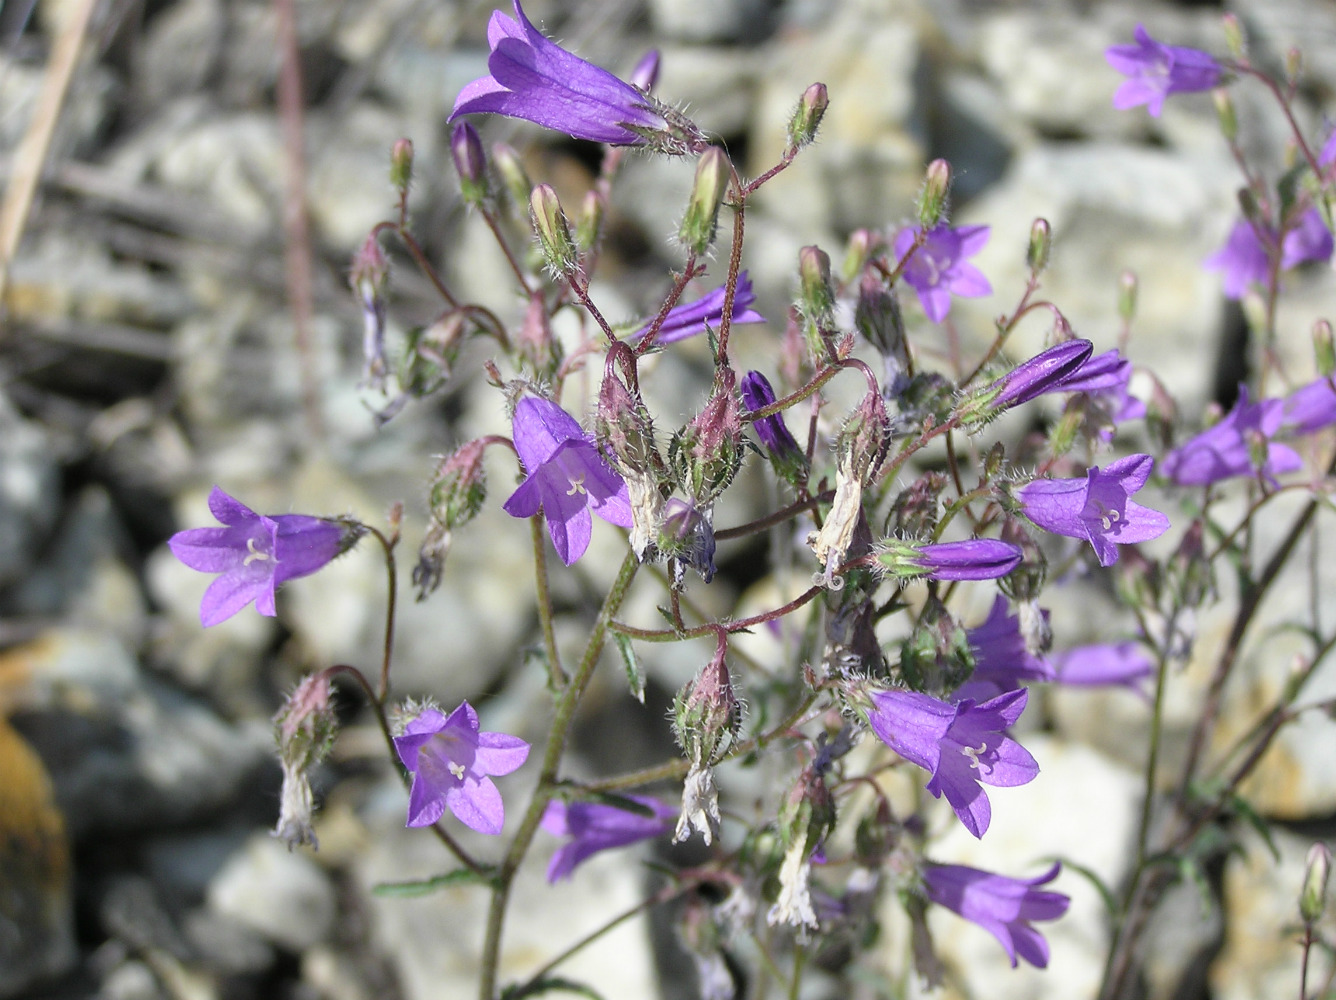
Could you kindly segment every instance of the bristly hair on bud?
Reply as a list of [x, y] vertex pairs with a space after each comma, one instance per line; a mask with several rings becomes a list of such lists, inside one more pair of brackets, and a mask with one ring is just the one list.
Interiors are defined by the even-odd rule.
[[943, 159], [935, 159], [928, 165], [918, 203], [917, 212], [921, 226], [926, 230], [933, 229], [945, 221], [948, 211], [948, 201], [952, 175], [952, 170], [949, 162]]
[[1052, 238], [1051, 226], [1048, 220], [1041, 217], [1035, 219], [1031, 228], [1029, 241], [1027, 247], [1027, 266], [1034, 276], [1041, 274], [1047, 267], [1050, 257]]
[[280, 815], [273, 835], [283, 840], [290, 850], [300, 844], [309, 844], [313, 849], [318, 846], [312, 823], [314, 801], [308, 774], [331, 750], [337, 729], [337, 721], [331, 702], [330, 678], [327, 671], [305, 676], [274, 718], [274, 732], [282, 769], [282, 786], [280, 796]]
[[791, 156], [814, 141], [819, 127], [829, 104], [829, 95], [825, 84], [818, 82], [810, 85], [804, 92], [790, 120], [788, 127], [788, 149], [785, 156]]
[[711, 395], [698, 415], [672, 437], [668, 451], [668, 466], [673, 480], [699, 504], [709, 504], [723, 492], [732, 481], [740, 467], [743, 455], [741, 410], [737, 393], [735, 372], [725, 364], [716, 369]]
[[406, 200], [411, 183], [414, 158], [414, 149], [412, 141], [407, 138], [397, 139], [391, 148], [389, 179], [392, 186], [398, 194], [402, 202]]
[[727, 156], [719, 147], [711, 146], [700, 156], [686, 210], [679, 231], [679, 240], [688, 251], [697, 256], [704, 256], [715, 242], [719, 211], [731, 177], [731, 170]]
[[1333, 342], [1333, 328], [1331, 322], [1325, 319], [1320, 319], [1314, 322], [1311, 333], [1317, 372], [1320, 377], [1329, 378], [1336, 370], [1336, 347]]
[[741, 726], [741, 706], [735, 695], [725, 660], [727, 649], [727, 632], [721, 627], [718, 632], [716, 653], [697, 677], [678, 692], [672, 710], [673, 727], [676, 739], [691, 766], [684, 787], [682, 813], [675, 832], [674, 843], [685, 841], [694, 829], [700, 831], [708, 846], [718, 832], [720, 817], [712, 767], [732, 745]]
[[595, 418], [595, 436], [608, 450], [610, 462], [626, 483], [632, 518], [629, 540], [633, 550], [641, 561], [652, 558], [662, 516], [664, 497], [659, 480], [666, 469], [655, 445], [652, 418], [638, 393], [634, 394], [609, 366], [601, 384]]
[[835, 444], [837, 463], [834, 499], [820, 530], [810, 534], [807, 540], [823, 570], [815, 580], [832, 591], [841, 589], [844, 581], [835, 573], [853, 543], [856, 527], [865, 521], [862, 515], [862, 491], [875, 476], [890, 444], [890, 423], [880, 391], [870, 390], [846, 420]]
[[419, 561], [412, 573], [412, 582], [418, 589], [417, 601], [422, 601], [439, 586], [454, 530], [470, 522], [480, 512], [486, 496], [486, 482], [482, 459], [488, 441], [484, 438], [465, 443], [440, 462], [429, 487], [430, 520], [419, 553]]
[[567, 219], [555, 190], [549, 184], [541, 184], [533, 188], [529, 198], [531, 221], [545, 262], [554, 276], [563, 278], [575, 275], [579, 270], [579, 259]]

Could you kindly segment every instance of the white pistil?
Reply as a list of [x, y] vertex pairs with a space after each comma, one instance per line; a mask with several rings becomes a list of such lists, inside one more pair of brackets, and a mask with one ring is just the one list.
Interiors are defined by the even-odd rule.
[[451, 774], [458, 780], [463, 780], [465, 775], [466, 769], [462, 764], [455, 762], [450, 762], [447, 766]]
[[977, 770], [980, 768], [979, 755], [985, 753], [988, 748], [986, 742], [982, 742], [977, 749], [967, 745], [961, 748], [961, 753], [971, 761], [970, 768]]
[[277, 562], [269, 553], [258, 551], [255, 546], [255, 538], [247, 538], [247, 543], [248, 555], [244, 556], [243, 567], [248, 566], [253, 562], [259, 561], [263, 562], [272, 560]]
[[582, 475], [572, 481], [571, 487], [565, 495], [572, 496], [579, 494], [583, 495], [587, 493], [584, 484], [585, 476]]

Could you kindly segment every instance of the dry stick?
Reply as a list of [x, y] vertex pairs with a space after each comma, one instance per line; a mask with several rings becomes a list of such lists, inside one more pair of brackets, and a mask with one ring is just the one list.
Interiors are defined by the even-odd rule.
[[287, 180], [283, 211], [287, 288], [299, 358], [304, 413], [308, 431], [315, 441], [322, 440], [324, 431], [320, 408], [320, 394], [311, 339], [311, 326], [314, 313], [309, 224], [306, 201], [306, 169], [303, 133], [304, 116], [302, 84], [294, 4], [295, 0], [275, 0], [280, 61], [277, 91], [284, 140]]
[[12, 173], [0, 211], [0, 308], [6, 308], [10, 269], [28, 220], [36, 190], [50, 147], [56, 124], [69, 87], [97, 0], [80, 0], [55, 41], [33, 117], [13, 160]]

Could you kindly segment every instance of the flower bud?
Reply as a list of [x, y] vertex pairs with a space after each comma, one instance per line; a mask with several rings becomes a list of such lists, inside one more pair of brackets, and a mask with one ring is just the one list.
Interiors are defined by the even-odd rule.
[[652, 419], [642, 400], [632, 394], [621, 380], [609, 370], [605, 375], [601, 385], [595, 417], [595, 435], [609, 449], [611, 462], [626, 482], [633, 521], [629, 541], [638, 558], [642, 560], [652, 557], [654, 541], [658, 533], [663, 505], [663, 496], [658, 483], [663, 464], [655, 445]]
[[861, 227], [850, 234], [841, 273], [843, 280], [847, 283], [851, 283], [859, 276], [870, 260], [873, 252], [877, 248], [880, 241], [872, 231]]
[[1134, 317], [1137, 303], [1138, 287], [1138, 279], [1135, 273], [1129, 270], [1124, 270], [1119, 277], [1117, 307], [1120, 319], [1126, 324], [1130, 323]]
[[1313, 324], [1312, 335], [1317, 373], [1320, 377], [1329, 378], [1336, 370], [1336, 349], [1333, 345], [1333, 330], [1332, 325], [1327, 319], [1319, 319]]
[[349, 282], [358, 299], [364, 322], [363, 349], [363, 384], [376, 390], [383, 390], [387, 371], [385, 352], [386, 303], [384, 294], [387, 284], [389, 265], [374, 234], [369, 236], [355, 255], [349, 272]]
[[604, 202], [597, 191], [591, 189], [585, 194], [576, 222], [575, 241], [580, 250], [585, 252], [592, 251], [597, 245], [601, 236], [604, 217]]
[[1048, 221], [1043, 218], [1036, 218], [1032, 224], [1027, 250], [1027, 265], [1033, 275], [1038, 275], [1046, 269], [1049, 261], [1052, 240], [1051, 227]]
[[992, 539], [970, 539], [965, 541], [924, 544], [889, 537], [883, 541], [876, 558], [879, 565], [901, 579], [908, 580], [924, 577], [929, 579], [969, 581], [1001, 578], [1007, 575], [1020, 564], [1024, 553], [1020, 548], [1004, 541]]
[[[795, 487], [806, 479], [808, 470], [806, 456], [788, 429], [781, 413], [776, 413], [753, 421], [753, 426], [778, 474]], [[777, 400], [769, 381], [759, 371], [750, 371], [744, 375], [741, 385], [741, 394], [744, 407], [750, 414], [774, 404]]]
[[897, 297], [892, 289], [888, 289], [876, 274], [864, 274], [859, 284], [858, 298], [855, 306], [854, 325], [869, 343], [886, 358], [895, 360], [900, 371], [907, 371], [909, 361], [902, 314]]
[[820, 124], [828, 107], [829, 99], [826, 85], [818, 82], [810, 85], [804, 92], [788, 124], [788, 146], [791, 155], [814, 141]]
[[550, 379], [559, 368], [562, 358], [560, 343], [553, 334], [547, 304], [541, 290], [535, 290], [530, 296], [523, 320], [515, 336], [515, 344], [518, 354], [539, 379]]
[[492, 161], [500, 177], [510, 203], [515, 210], [517, 215], [529, 205], [533, 185], [517, 152], [507, 144], [499, 143], [492, 146]]
[[679, 240], [687, 250], [698, 256], [706, 254], [715, 240], [719, 212], [730, 178], [729, 162], [721, 148], [711, 146], [700, 156], [686, 210], [679, 232]]
[[720, 630], [715, 655], [696, 678], [677, 693], [672, 710], [674, 735], [691, 766], [684, 788], [683, 811], [673, 842], [685, 840], [694, 828], [701, 832], [708, 845], [718, 830], [719, 814], [712, 767], [732, 745], [741, 726], [741, 707], [734, 693], [726, 662], [727, 634]]
[[392, 187], [398, 192], [401, 198], [405, 198], [411, 182], [414, 152], [412, 141], [407, 138], [399, 138], [392, 146], [390, 161], [389, 179]]
[[471, 521], [480, 512], [486, 496], [485, 474], [482, 461], [487, 441], [480, 439], [463, 444], [439, 464], [429, 486], [428, 500], [430, 512], [429, 524], [419, 551], [419, 560], [412, 573], [413, 584], [418, 588], [418, 601], [423, 600], [439, 586], [454, 530]]
[[1072, 377], [1091, 356], [1093, 346], [1090, 341], [1077, 339], [1060, 343], [1025, 361], [987, 387], [974, 392], [959, 404], [961, 423], [968, 427], [982, 426], [1007, 408], [1027, 402], [1049, 392], [1061, 391], [1062, 383]]
[[329, 674], [322, 672], [304, 677], [274, 718], [274, 732], [282, 769], [282, 787], [280, 797], [280, 815], [273, 835], [285, 841], [290, 849], [298, 844], [318, 845], [312, 825], [314, 802], [309, 780], [309, 771], [330, 753], [337, 729], [337, 719], [331, 703]]
[[556, 193], [550, 185], [542, 184], [534, 188], [530, 196], [531, 221], [545, 262], [553, 274], [570, 277], [579, 271], [578, 254], [572, 238], [568, 222]]
[[945, 159], [936, 159], [930, 163], [927, 169], [917, 208], [918, 220], [925, 230], [933, 229], [945, 220], [949, 191], [952, 178], [951, 165]]
[[1238, 122], [1235, 107], [1228, 90], [1222, 87], [1214, 90], [1212, 95], [1222, 135], [1227, 141], [1232, 143], [1236, 140], [1238, 132]]
[[631, 84], [646, 93], [650, 92], [654, 89], [659, 75], [661, 59], [659, 49], [650, 49], [642, 57], [630, 74], [628, 80]]
[[1046, 578], [1047, 562], [1042, 550], [1028, 531], [1018, 519], [1009, 517], [1003, 521], [1000, 535], [1002, 540], [1014, 546], [1022, 552], [1022, 560], [1014, 570], [998, 581], [999, 590], [1021, 607], [1034, 603], [1041, 592]]
[[807, 246], [800, 249], [799, 262], [800, 288], [800, 308], [804, 317], [809, 323], [821, 327], [828, 326], [832, 321], [835, 297], [831, 276], [831, 263], [828, 255], [817, 246]]
[[742, 432], [740, 408], [735, 387], [736, 377], [732, 369], [725, 366], [717, 369], [712, 394], [699, 414], [673, 437], [668, 448], [668, 465], [674, 481], [689, 495], [701, 503], [710, 503], [731, 483], [742, 461]]
[[1307, 855], [1304, 880], [1299, 905], [1300, 914], [1306, 924], [1315, 924], [1321, 917], [1325, 909], [1328, 883], [1331, 864], [1331, 852], [1325, 843], [1318, 842], [1311, 847]]
[[818, 922], [810, 894], [810, 857], [835, 825], [836, 811], [822, 772], [814, 763], [806, 767], [780, 806], [777, 825], [785, 851], [779, 874], [780, 890], [776, 902], [767, 915], [767, 923], [772, 926], [781, 923], [799, 927], [816, 927]]
[[1233, 58], [1241, 60], [1246, 59], [1247, 42], [1243, 27], [1237, 15], [1233, 13], [1228, 13], [1222, 16], [1222, 25], [1227, 49]]
[[1248, 330], [1254, 335], [1260, 337], [1267, 328], [1268, 318], [1268, 311], [1265, 299], [1255, 289], [1247, 292], [1243, 297], [1240, 303]]
[[1302, 52], [1297, 46], [1292, 46], [1285, 52], [1284, 69], [1287, 86], [1292, 89], [1296, 87], [1300, 81], [1303, 65], [1303, 57]]
[[938, 697], [950, 693], [967, 681], [974, 672], [976, 661], [967, 632], [949, 612], [938, 597], [930, 595], [910, 636], [900, 644], [900, 669], [906, 683], [912, 690]]
[[710, 583], [716, 572], [714, 560], [716, 545], [713, 524], [713, 504], [698, 505], [673, 497], [664, 507], [664, 511], [656, 542], [657, 551], [668, 560], [673, 586], [680, 590], [683, 585], [687, 567], [694, 569], [705, 583]]
[[460, 181], [461, 196], [467, 204], [478, 205], [488, 196], [488, 190], [485, 155], [476, 129], [466, 121], [462, 121], [454, 127], [450, 142], [452, 155]]

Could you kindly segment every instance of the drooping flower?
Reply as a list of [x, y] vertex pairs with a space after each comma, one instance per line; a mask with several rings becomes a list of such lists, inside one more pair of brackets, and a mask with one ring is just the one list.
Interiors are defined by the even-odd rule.
[[513, 440], [528, 477], [503, 505], [505, 511], [515, 517], [530, 517], [543, 510], [550, 536], [560, 558], [569, 566], [585, 553], [592, 535], [591, 509], [606, 521], [624, 527], [631, 527], [631, 512], [625, 482], [610, 466], [592, 440], [583, 431], [577, 422], [556, 404], [540, 398], [527, 397], [518, 401], [513, 418]]
[[1281, 431], [1301, 435], [1310, 433], [1336, 423], [1336, 382], [1331, 378], [1320, 378], [1291, 392], [1283, 401]]
[[[1276, 231], [1268, 225], [1240, 218], [1234, 225], [1224, 247], [1203, 261], [1205, 268], [1222, 271], [1224, 293], [1228, 298], [1239, 299], [1245, 295], [1251, 285], [1270, 287], [1270, 259], [1277, 242]], [[1298, 224], [1287, 231], [1281, 243], [1281, 270], [1289, 270], [1307, 261], [1324, 261], [1331, 257], [1333, 250], [1333, 238], [1317, 209], [1309, 207], [1300, 218]]]
[[[781, 413], [776, 413], [755, 420], [751, 423], [755, 431], [776, 469], [784, 479], [792, 483], [799, 481], [806, 474], [807, 464], [806, 456], [789, 430]], [[777, 398], [768, 379], [760, 371], [748, 371], [741, 381], [740, 391], [743, 405], [749, 414], [775, 404]]]
[[174, 534], [167, 544], [175, 556], [190, 569], [221, 574], [207, 588], [201, 603], [200, 618], [206, 628], [229, 618], [254, 600], [258, 612], [269, 617], [276, 615], [275, 590], [285, 581], [316, 572], [355, 543], [365, 531], [358, 524], [302, 515], [259, 515], [215, 485], [208, 499], [209, 509], [224, 527], [187, 529]]
[[970, 680], [955, 691], [954, 700], [969, 698], [980, 701], [1020, 688], [1022, 680], [1054, 680], [1054, 669], [1045, 658], [1031, 651], [1021, 630], [1019, 615], [1012, 613], [1006, 598], [998, 594], [986, 620], [975, 628], [967, 630], [966, 635], [975, 657], [975, 668]]
[[1030, 925], [1031, 921], [1052, 920], [1063, 916], [1070, 903], [1069, 897], [1059, 893], [1036, 889], [1057, 877], [1062, 865], [1056, 863], [1047, 873], [1031, 879], [1016, 879], [965, 866], [926, 862], [923, 869], [924, 889], [930, 900], [949, 909], [991, 933], [1002, 944], [1014, 969], [1021, 958], [1038, 968], [1046, 968], [1049, 956], [1049, 947], [1044, 937]]
[[[717, 330], [723, 315], [726, 287], [720, 286], [693, 302], [676, 306], [669, 311], [654, 341], [655, 345], [664, 345], [688, 338], [704, 331], [707, 326]], [[767, 322], [765, 318], [751, 308], [756, 299], [747, 270], [738, 274], [731, 323], [735, 325]], [[652, 322], [641, 327], [630, 339], [638, 341], [646, 335], [652, 326]]]
[[[942, 224], [928, 231], [926, 238], [904, 267], [903, 276], [905, 281], [914, 288], [928, 318], [934, 322], [941, 322], [949, 312], [951, 294], [963, 297], [979, 297], [992, 293], [991, 285], [979, 269], [965, 260], [981, 251], [989, 238], [990, 226], [952, 227]], [[901, 230], [894, 239], [893, 250], [898, 260], [910, 252], [921, 229], [915, 226]]]
[[1124, 686], [1142, 694], [1141, 682], [1155, 673], [1155, 664], [1142, 645], [1132, 640], [1111, 644], [1094, 644], [1074, 648], [1053, 655], [1056, 679], [1059, 683], [1077, 686]]
[[1241, 386], [1238, 401], [1225, 417], [1165, 456], [1161, 471], [1178, 485], [1207, 485], [1227, 478], [1255, 475], [1253, 447], [1264, 443], [1266, 460], [1260, 471], [1270, 479], [1302, 467], [1302, 459], [1293, 449], [1270, 440], [1280, 430], [1285, 417], [1285, 400], [1267, 399], [1250, 404], [1246, 387]]
[[403, 766], [413, 775], [406, 826], [430, 826], [439, 820], [447, 807], [462, 824], [482, 834], [500, 834], [504, 821], [504, 805], [500, 794], [490, 777], [511, 774], [527, 760], [529, 743], [505, 733], [481, 732], [476, 711], [465, 700], [448, 718], [435, 708], [426, 708], [406, 725], [403, 734], [393, 740]]
[[1150, 37], [1143, 25], [1138, 24], [1134, 32], [1136, 44], [1112, 46], [1105, 51], [1106, 62], [1116, 71], [1128, 77], [1113, 95], [1113, 107], [1122, 110], [1145, 104], [1149, 113], [1156, 118], [1160, 115], [1166, 98], [1171, 94], [1212, 90], [1219, 82], [1223, 73], [1220, 64], [1206, 52], [1192, 48], [1164, 45]]
[[898, 690], [871, 692], [873, 707], [867, 718], [876, 735], [899, 755], [933, 774], [926, 788], [935, 797], [944, 796], [968, 831], [979, 838], [987, 831], [991, 817], [990, 802], [980, 783], [1008, 787], [1026, 784], [1038, 775], [1038, 766], [1030, 753], [1004, 732], [1020, 718], [1028, 698], [1028, 690], [1008, 692], [979, 705], [969, 698], [953, 704], [916, 692]]
[[659, 106], [647, 93], [561, 48], [539, 32], [526, 17], [519, 2], [514, 0], [515, 19], [494, 11], [488, 27], [489, 74], [466, 85], [458, 96], [450, 120], [462, 114], [485, 112], [520, 118], [582, 139], [616, 145], [649, 145], [665, 151], [684, 152], [704, 143], [699, 131], [684, 118]]
[[1168, 530], [1170, 522], [1166, 515], [1133, 502], [1129, 497], [1144, 486], [1155, 462], [1150, 455], [1136, 454], [1113, 462], [1106, 468], [1092, 467], [1085, 477], [1035, 480], [1018, 491], [1025, 516], [1037, 526], [1053, 533], [1090, 541], [1102, 567], [1111, 565], [1118, 560], [1117, 545], [1135, 543], [1156, 538]]
[[880, 564], [901, 578], [910, 579], [921, 577], [937, 580], [964, 581], [994, 579], [1006, 576], [1020, 563], [1024, 554], [1020, 548], [1010, 543], [994, 539], [977, 539], [931, 544], [921, 544], [895, 539], [886, 539], [877, 557]]
[[542, 829], [555, 836], [572, 838], [555, 852], [548, 867], [547, 878], [550, 883], [569, 877], [575, 868], [597, 852], [628, 845], [665, 834], [673, 829], [678, 810], [651, 797], [630, 795], [626, 798], [647, 810], [647, 815], [605, 803], [580, 801], [568, 803], [555, 798], [548, 804], [541, 821]]

